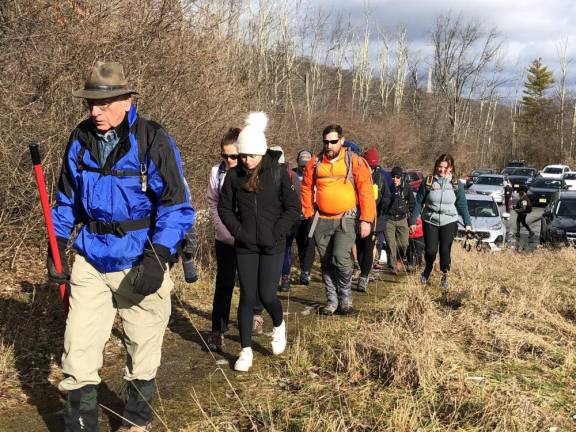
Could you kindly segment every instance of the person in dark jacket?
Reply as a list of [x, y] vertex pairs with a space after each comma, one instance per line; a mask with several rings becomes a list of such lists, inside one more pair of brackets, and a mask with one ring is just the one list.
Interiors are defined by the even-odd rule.
[[385, 223], [385, 217], [380, 210], [382, 201], [389, 199], [390, 191], [384, 170], [379, 167], [379, 154], [377, 148], [369, 148], [363, 156], [370, 168], [372, 175], [374, 194], [377, 212], [377, 220], [375, 225], [373, 234], [364, 238], [356, 237], [356, 246], [358, 261], [360, 269], [360, 274], [357, 285], [357, 291], [366, 292], [369, 280], [369, 276], [374, 260], [374, 246], [379, 234], [384, 231]]
[[519, 197], [514, 209], [517, 213], [516, 226], [517, 227], [515, 235], [518, 239], [520, 236], [521, 225], [527, 229], [529, 233], [529, 237], [533, 237], [534, 233], [529, 226], [526, 221], [527, 215], [532, 211], [532, 205], [524, 187], [519, 190]]
[[384, 214], [386, 215], [386, 241], [389, 249], [388, 264], [390, 270], [393, 274], [397, 274], [402, 267], [401, 263], [398, 258], [402, 260], [406, 258], [406, 252], [409, 242], [409, 235], [408, 218], [414, 208], [414, 196], [410, 189], [409, 185], [405, 182], [402, 168], [397, 166], [393, 168], [391, 173], [393, 184], [389, 197], [389, 201], [383, 200], [382, 205]]
[[463, 183], [459, 182], [455, 172], [454, 158], [449, 154], [441, 154], [435, 162], [433, 171], [435, 175], [429, 175], [422, 183], [417, 193], [414, 209], [410, 216], [410, 231], [415, 233], [417, 229], [416, 220], [422, 214], [425, 249], [425, 268], [421, 275], [421, 282], [427, 285], [429, 280], [438, 251], [440, 252], [440, 269], [442, 273], [440, 286], [444, 289], [448, 288], [448, 274], [451, 263], [451, 247], [457, 230], [458, 214], [463, 218], [466, 232], [472, 231], [470, 217]]
[[252, 365], [253, 357], [251, 342], [253, 311], [258, 296], [262, 304], [271, 317], [274, 325], [272, 337], [272, 352], [276, 355], [281, 354], [286, 346], [286, 327], [283, 318], [282, 306], [276, 294], [282, 268], [287, 235], [299, 217], [301, 209], [297, 194], [285, 168], [281, 167], [278, 163], [280, 152], [268, 150], [264, 133], [267, 123], [267, 116], [263, 113], [251, 113], [246, 120], [246, 125], [238, 137], [238, 149], [240, 156], [240, 165], [230, 170], [224, 181], [218, 205], [218, 210], [221, 220], [234, 238], [240, 285], [240, 301], [238, 309], [238, 319], [240, 332], [241, 352], [234, 366], [236, 371], [248, 371]]
[[67, 393], [64, 414], [65, 432], [99, 431], [97, 387], [101, 381], [98, 371], [102, 366], [104, 348], [118, 312], [122, 320], [124, 343], [128, 356], [124, 377], [126, 384], [126, 401], [123, 415], [123, 430], [147, 430], [152, 419], [151, 403], [155, 390], [155, 376], [160, 363], [163, 338], [171, 312], [170, 292], [173, 286], [168, 267], [169, 258], [174, 254], [195, 219], [184, 177], [179, 153], [174, 140], [162, 126], [139, 116], [133, 102], [134, 91], [127, 84], [121, 64], [96, 62], [83, 88], [73, 92], [73, 97], [84, 98], [90, 117], [79, 124], [72, 134], [64, 156], [52, 218], [58, 242], [60, 257], [65, 257], [65, 249], [75, 227], [81, 225], [74, 243], [76, 255], [71, 275], [65, 258], [62, 273], [55, 272], [53, 256], [49, 253], [47, 265], [50, 280], [62, 284], [70, 277], [69, 313], [67, 317], [62, 362], [64, 378], [57, 387]]
[[[296, 236], [296, 241], [298, 249], [298, 253], [300, 269], [299, 283], [303, 285], [309, 285], [311, 278], [311, 271], [315, 256], [315, 243], [314, 238], [308, 236], [311, 225], [311, 219], [305, 219], [303, 216], [298, 226]], [[313, 155], [307, 150], [301, 150], [297, 156], [297, 167], [292, 170], [297, 176], [301, 184], [303, 180], [306, 167]]]

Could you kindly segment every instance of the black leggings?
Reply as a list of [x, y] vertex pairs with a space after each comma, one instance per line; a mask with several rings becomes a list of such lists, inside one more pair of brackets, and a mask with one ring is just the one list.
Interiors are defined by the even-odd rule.
[[220, 241], [216, 240], [215, 247], [217, 266], [216, 282], [212, 310], [212, 331], [217, 331], [223, 333], [227, 331], [229, 322], [231, 302], [236, 276], [237, 267], [235, 250], [233, 246], [227, 244]]
[[375, 240], [375, 236], [371, 234], [365, 238], [361, 238], [357, 235], [356, 242], [357, 257], [360, 268], [361, 273], [360, 274], [361, 277], [368, 277], [372, 268], [374, 257], [373, 253]]
[[271, 317], [275, 327], [279, 327], [283, 320], [283, 311], [281, 303], [276, 294], [277, 289], [281, 274], [284, 256], [284, 252], [274, 255], [252, 254], [236, 254], [240, 287], [240, 300], [238, 310], [238, 318], [242, 348], [251, 347], [252, 324], [254, 308], [260, 301]]
[[518, 212], [516, 221], [517, 229], [517, 233], [520, 233], [521, 225], [525, 227], [528, 231], [529, 232], [531, 232], [531, 228], [529, 226], [526, 221], [527, 215], [526, 213], [519, 213]]
[[311, 223], [307, 220], [303, 220], [299, 226], [296, 235], [296, 241], [298, 249], [299, 262], [300, 268], [302, 272], [310, 272], [315, 258], [315, 241], [313, 237], [309, 239], [308, 235]]
[[443, 226], [438, 226], [425, 222], [423, 226], [425, 246], [425, 272], [431, 272], [437, 254], [439, 249], [440, 255], [440, 268], [442, 272], [447, 272], [450, 270], [451, 258], [451, 247], [456, 233], [457, 225], [457, 221]]

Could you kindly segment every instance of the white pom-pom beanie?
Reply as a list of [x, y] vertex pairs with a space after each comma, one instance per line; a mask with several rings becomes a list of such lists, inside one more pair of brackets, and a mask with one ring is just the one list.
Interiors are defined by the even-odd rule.
[[263, 112], [251, 112], [247, 117], [245, 121], [246, 126], [243, 128], [238, 137], [238, 153], [243, 154], [263, 155], [266, 154], [267, 148], [266, 138], [264, 132], [268, 122], [268, 116]]

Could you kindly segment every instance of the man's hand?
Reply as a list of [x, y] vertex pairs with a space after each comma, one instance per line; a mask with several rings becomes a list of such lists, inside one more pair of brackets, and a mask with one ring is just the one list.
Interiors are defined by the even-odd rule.
[[60, 237], [56, 237], [57, 244], [61, 263], [62, 267], [62, 272], [60, 273], [56, 271], [56, 269], [50, 246], [48, 246], [47, 262], [48, 278], [49, 281], [55, 283], [60, 284], [64, 283], [68, 281], [70, 277], [70, 272], [67, 257], [65, 252], [68, 241], [67, 239]]
[[473, 228], [469, 225], [466, 225], [465, 230], [465, 232], [473, 232]]
[[361, 238], [365, 238], [371, 234], [372, 228], [370, 223], [365, 221], [362, 221], [361, 220], [359, 229]]
[[411, 225], [409, 228], [410, 233], [412, 233], [412, 234], [416, 232], [417, 228], [417, 225]]
[[156, 254], [154, 250], [146, 250], [140, 263], [136, 270], [136, 273], [133, 282], [133, 292], [145, 296], [155, 293], [161, 287], [164, 277], [164, 273], [166, 269], [166, 260], [161, 256]]

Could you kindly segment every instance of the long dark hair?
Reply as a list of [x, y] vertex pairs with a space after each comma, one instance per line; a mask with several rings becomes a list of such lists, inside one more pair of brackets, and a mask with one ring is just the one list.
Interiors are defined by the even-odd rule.
[[239, 128], [231, 127], [224, 135], [220, 143], [221, 150], [222, 150], [224, 146], [234, 144], [236, 144], [239, 135], [241, 131], [241, 129]]
[[242, 163], [245, 169], [248, 173], [248, 179], [244, 185], [243, 184], [243, 189], [248, 192], [257, 192], [260, 190], [260, 186], [259, 177], [261, 171], [264, 155], [260, 162], [254, 169], [250, 170]]
[[433, 170], [433, 175], [436, 175], [438, 166], [439, 166], [441, 162], [447, 162], [449, 167], [453, 168], [452, 169], [452, 174], [451, 172], [452, 177], [456, 178], [456, 169], [453, 156], [452, 155], [448, 153], [443, 153], [445, 154], [442, 154], [436, 159]]

